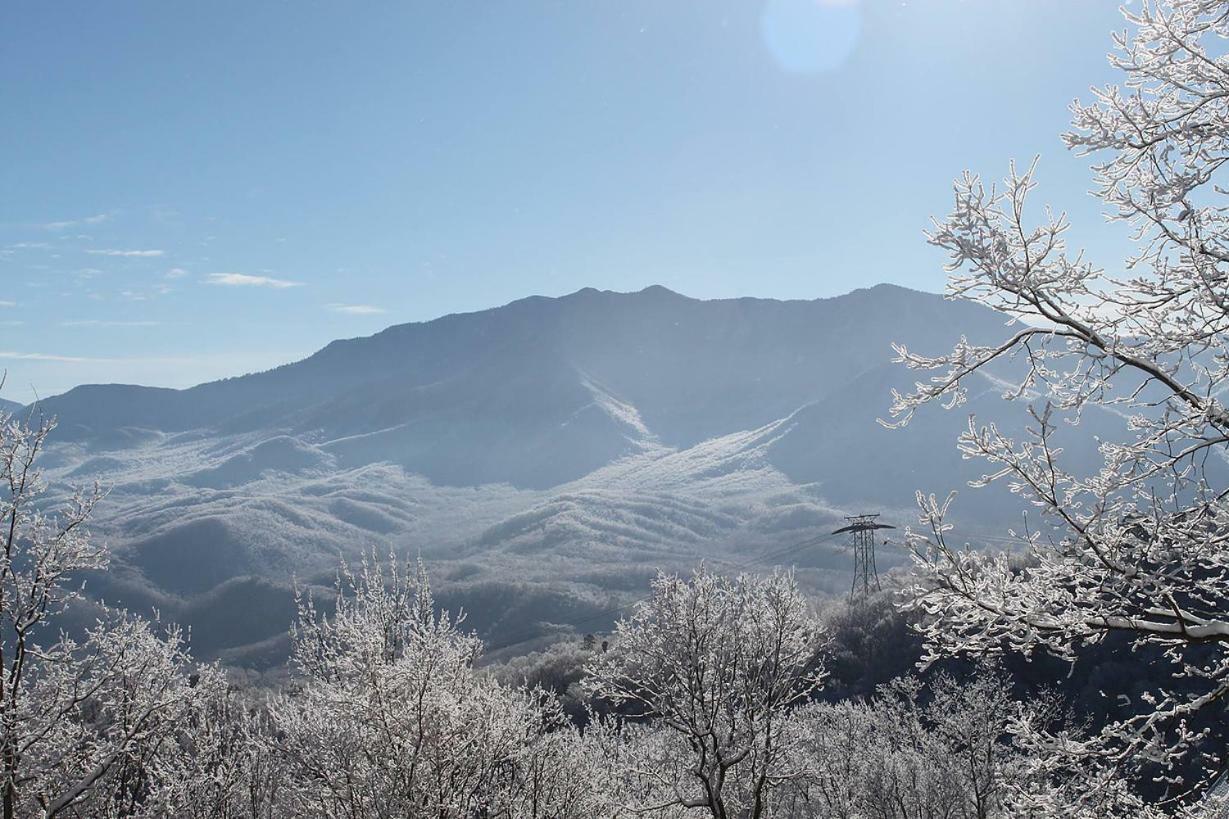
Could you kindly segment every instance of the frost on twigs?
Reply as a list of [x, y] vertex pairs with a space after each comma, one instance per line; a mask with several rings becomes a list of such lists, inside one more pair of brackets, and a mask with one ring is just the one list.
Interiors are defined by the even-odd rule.
[[82, 573], [107, 566], [108, 550], [89, 536], [85, 526], [101, 494], [98, 487], [74, 493], [54, 512], [45, 501], [47, 486], [38, 463], [55, 421], [24, 419], [0, 411], [0, 816], [76, 816], [143, 815], [137, 805], [152, 804], [180, 756], [177, 727], [217, 680], [216, 669], [202, 668], [192, 682], [183, 631], [102, 607], [94, 625], [78, 636], [64, 633], [53, 619], [81, 596]]
[[641, 748], [657, 746], [656, 762], [638, 766], [650, 786], [632, 810], [704, 809], [713, 816], [762, 816], [776, 789], [796, 774], [790, 758], [794, 736], [788, 729], [790, 707], [805, 701], [823, 682], [821, 653], [826, 644], [825, 633], [789, 574], [729, 579], [701, 568], [689, 579], [661, 573], [652, 584], [652, 596], [616, 626], [609, 652], [596, 654], [587, 667], [589, 689], [598, 697], [623, 708], [628, 715], [653, 721], [652, 743], [639, 742]]
[[321, 613], [310, 596], [300, 596], [292, 659], [298, 688], [275, 696], [269, 707], [271, 730], [266, 741], [285, 766], [281, 809], [291, 815], [344, 817], [395, 816], [513, 816], [540, 817], [598, 815], [602, 809], [582, 772], [589, 763], [587, 750], [575, 746], [576, 732], [566, 719], [556, 697], [541, 690], [506, 688], [474, 668], [482, 642], [460, 628], [463, 618], [437, 611], [422, 564], [410, 575], [391, 557], [384, 562], [371, 556], [356, 571], [342, 569], [332, 612]]
[[[1026, 560], [971, 551], [952, 541], [947, 502], [918, 495], [923, 526], [909, 537], [921, 577], [912, 591], [923, 620], [931, 658], [950, 652], [970, 654], [1044, 650], [1069, 658], [1077, 646], [1120, 632], [1138, 646], [1159, 647], [1175, 668], [1175, 685], [1152, 693], [1137, 715], [1111, 725], [1091, 742], [1055, 744], [1064, 754], [1113, 764], [1142, 759], [1165, 765], [1200, 745], [1201, 735], [1189, 727], [1193, 716], [1229, 694], [1229, 487], [1225, 484], [1229, 418], [1222, 394], [1229, 380], [1229, 226], [1221, 166], [1229, 157], [1229, 61], [1222, 43], [1229, 34], [1229, 5], [1221, 0], [1169, 0], [1126, 7], [1130, 33], [1116, 36], [1113, 64], [1125, 74], [1121, 86], [1098, 89], [1091, 104], [1075, 103], [1068, 146], [1093, 158], [1097, 190], [1111, 218], [1132, 225], [1135, 250], [1120, 275], [1107, 272], [1066, 248], [1067, 217], [1046, 210], [1037, 215], [1026, 206], [1035, 186], [1035, 163], [990, 187], [969, 173], [955, 183], [953, 211], [935, 223], [927, 238], [949, 254], [949, 297], [978, 301], [1018, 320], [1002, 344], [980, 347], [963, 341], [946, 355], [924, 356], [898, 345], [897, 361], [929, 375], [906, 394], [895, 394], [890, 414], [900, 426], [926, 403], [960, 406], [969, 376], [1010, 356], [1021, 369], [1008, 397], [1030, 402], [1028, 431], [1016, 438], [973, 418], [957, 444], [964, 455], [987, 463], [984, 483], [1003, 482], [1046, 521], [1046, 536], [1024, 533]], [[1093, 475], [1067, 471], [1056, 437], [1058, 422], [1105, 409], [1129, 419], [1125, 438], [1099, 444], [1103, 464]]]

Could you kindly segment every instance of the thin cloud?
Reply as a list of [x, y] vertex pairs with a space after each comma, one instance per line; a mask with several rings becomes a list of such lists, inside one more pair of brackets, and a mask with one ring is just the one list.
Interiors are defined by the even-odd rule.
[[67, 363], [82, 363], [106, 361], [110, 359], [91, 358], [76, 356], [69, 356], [41, 353], [28, 353], [9, 351], [0, 351], [0, 359], [17, 360], [40, 361]]
[[16, 306], [16, 302], [9, 300], [0, 300], [0, 308], [11, 308]]
[[167, 271], [164, 275], [165, 278], [170, 279], [176, 279], [185, 277], [189, 275], [189, 271], [182, 268], [175, 267]]
[[82, 225], [92, 225], [99, 224], [106, 221], [110, 218], [109, 214], [104, 213], [88, 216], [80, 219], [56, 221], [41, 224], [38, 226], [45, 230], [58, 231]]
[[208, 276], [207, 283], [213, 285], [247, 287], [264, 287], [278, 289], [282, 289], [300, 286], [304, 283], [263, 276], [251, 275], [239, 273], [215, 273]]
[[140, 320], [130, 321], [116, 320], [86, 319], [84, 320], [67, 320], [59, 322], [59, 325], [63, 327], [148, 327], [159, 326], [161, 323], [157, 321], [147, 320]]
[[214, 363], [215, 355], [115, 355], [108, 357], [101, 355], [61, 355], [57, 353], [24, 353], [13, 350], [0, 350], [0, 360], [15, 360], [15, 362], [47, 362], [57, 364], [159, 364], [185, 366]]
[[386, 310], [377, 306], [362, 304], [352, 304], [332, 303], [325, 306], [331, 311], [350, 315], [369, 315], [384, 314]]
[[160, 249], [137, 250], [115, 249], [89, 249], [85, 251], [89, 254], [113, 257], [159, 257], [164, 255], [164, 251]]

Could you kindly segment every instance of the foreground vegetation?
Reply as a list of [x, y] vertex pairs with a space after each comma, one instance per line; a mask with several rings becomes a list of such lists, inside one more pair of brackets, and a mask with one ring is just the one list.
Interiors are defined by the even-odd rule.
[[289, 684], [272, 691], [236, 686], [221, 667], [194, 663], [178, 629], [110, 609], [80, 638], [56, 632], [53, 618], [81, 596], [74, 575], [107, 565], [108, 553], [89, 538], [84, 528], [98, 492], [79, 494], [56, 516], [41, 511], [38, 456], [54, 424], [32, 427], [6, 416], [0, 422], [5, 534], [0, 574], [0, 611], [4, 626], [0, 750], [4, 816], [145, 817], [502, 817], [679, 816], [947, 817], [1151, 815], [1139, 766], [1119, 766], [1110, 778], [1098, 764], [1074, 764], [1037, 740], [1085, 743], [1058, 695], [1019, 694], [1022, 675], [956, 665], [920, 680], [907, 674], [923, 648], [888, 593], [818, 616], [788, 574], [730, 578], [702, 569], [689, 578], [659, 575], [648, 598], [602, 642], [580, 640], [494, 668], [480, 668], [481, 643], [457, 618], [436, 608], [423, 567], [408, 572], [389, 556], [340, 572], [336, 598], [324, 612], [308, 594], [300, 598]]

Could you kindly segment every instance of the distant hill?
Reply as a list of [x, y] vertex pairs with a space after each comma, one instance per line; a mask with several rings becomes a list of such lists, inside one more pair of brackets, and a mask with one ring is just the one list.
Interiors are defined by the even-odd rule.
[[[946, 350], [961, 336], [983, 343], [1005, 336], [1005, 317], [983, 308], [885, 284], [839, 297], [812, 301], [694, 300], [657, 286], [632, 294], [586, 289], [561, 298], [531, 297], [491, 310], [390, 327], [372, 336], [334, 342], [307, 359], [266, 372], [175, 390], [123, 385], [87, 385], [41, 402], [61, 422], [49, 461], [59, 486], [98, 478], [112, 487], [97, 527], [116, 547], [114, 570], [91, 581], [93, 593], [137, 607], [156, 606], [195, 625], [194, 635], [215, 654], [246, 662], [278, 655], [292, 576], [309, 583], [327, 581], [339, 559], [374, 547], [424, 555], [444, 596], [475, 612], [471, 622], [496, 644], [527, 631], [542, 636], [569, 628], [637, 592], [657, 567], [684, 569], [702, 558], [739, 566], [830, 530], [843, 512], [879, 509], [900, 525], [910, 522], [914, 490], [945, 492], [976, 476], [979, 465], [961, 459], [953, 444], [970, 411], [1021, 418], [988, 379], [964, 411], [922, 413], [909, 429], [889, 432], [875, 421], [887, 412], [890, 388], [908, 385], [913, 375], [890, 363], [892, 340], [929, 353]], [[847, 558], [831, 543], [779, 558], [799, 565], [805, 581], [821, 592], [842, 589]], [[991, 491], [957, 507], [975, 529], [1018, 519], [1019, 505]], [[246, 600], [253, 617], [238, 616]]]
[[60, 417], [60, 440], [119, 442], [141, 437], [141, 429], [174, 432], [203, 428], [220, 435], [279, 429], [308, 437], [349, 465], [389, 459], [438, 483], [462, 486], [504, 481], [519, 487], [544, 488], [579, 478], [618, 457], [641, 451], [650, 444], [680, 447], [780, 419], [808, 403], [839, 396], [847, 383], [888, 360], [890, 341], [901, 337], [922, 348], [946, 347], [962, 332], [976, 339], [1001, 335], [1003, 320], [992, 312], [883, 284], [836, 299], [787, 302], [757, 299], [698, 301], [656, 286], [631, 295], [586, 289], [562, 298], [528, 298], [493, 310], [395, 326], [373, 336], [335, 342], [305, 360], [263, 373], [177, 390], [115, 385], [89, 385], [43, 401], [43, 409]]

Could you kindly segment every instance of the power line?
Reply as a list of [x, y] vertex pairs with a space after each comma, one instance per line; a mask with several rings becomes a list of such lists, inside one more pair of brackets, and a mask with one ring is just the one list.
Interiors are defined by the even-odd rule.
[[[818, 545], [834, 537], [835, 533], [810, 538], [797, 542], [781, 549], [759, 555], [750, 560], [731, 566], [732, 571], [741, 571], [758, 563], [771, 561], [774, 565], [781, 558], [803, 548]], [[569, 624], [574, 628], [609, 619], [630, 610], [651, 597], [650, 592], [615, 608], [598, 613]], [[521, 632], [526, 636], [516, 635], [515, 639], [497, 646], [485, 648], [487, 654], [505, 650], [547, 636], [540, 633]]]

